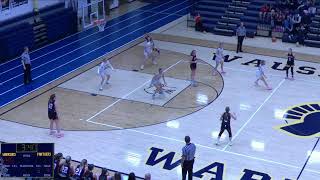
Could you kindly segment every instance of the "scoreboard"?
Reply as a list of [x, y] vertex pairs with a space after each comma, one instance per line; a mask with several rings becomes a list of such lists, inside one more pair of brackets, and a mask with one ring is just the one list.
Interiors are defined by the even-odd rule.
[[0, 154], [1, 152], [0, 161], [0, 171], [1, 177], [53, 177], [53, 169], [54, 147], [54, 143], [5, 143], [1, 145]]

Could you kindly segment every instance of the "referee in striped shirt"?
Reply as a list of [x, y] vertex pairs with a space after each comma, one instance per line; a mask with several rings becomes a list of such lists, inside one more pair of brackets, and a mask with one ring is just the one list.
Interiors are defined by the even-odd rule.
[[188, 180], [192, 180], [193, 176], [193, 167], [195, 155], [196, 147], [193, 143], [190, 143], [190, 138], [189, 136], [185, 136], [185, 140], [186, 144], [182, 149], [182, 156], [181, 160], [182, 170], [182, 180], [186, 180], [186, 176], [188, 172]]
[[23, 66], [24, 72], [24, 83], [25, 85], [30, 83], [32, 82], [31, 73], [31, 62], [30, 58], [29, 51], [28, 47], [24, 47], [24, 51], [21, 56], [21, 61]]

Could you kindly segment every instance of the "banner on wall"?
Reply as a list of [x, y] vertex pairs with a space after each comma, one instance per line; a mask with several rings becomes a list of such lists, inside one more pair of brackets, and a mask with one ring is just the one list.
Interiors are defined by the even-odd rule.
[[26, 4], [28, 4], [28, 0], [0, 0], [1, 2], [1, 11], [7, 10], [13, 8]]

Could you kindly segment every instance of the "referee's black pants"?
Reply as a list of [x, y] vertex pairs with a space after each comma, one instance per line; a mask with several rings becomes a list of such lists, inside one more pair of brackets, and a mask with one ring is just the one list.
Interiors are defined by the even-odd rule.
[[193, 168], [194, 160], [190, 160], [190, 161], [185, 160], [182, 167], [182, 180], [186, 180], [186, 176], [188, 172], [188, 180], [192, 180], [193, 176]]
[[29, 64], [25, 64], [24, 75], [24, 84], [27, 84], [31, 82], [32, 81], [31, 74], [31, 65]]
[[237, 52], [236, 50], [237, 54], [239, 51], [242, 52], [242, 47], [243, 41], [245, 36], [238, 36], [237, 48]]

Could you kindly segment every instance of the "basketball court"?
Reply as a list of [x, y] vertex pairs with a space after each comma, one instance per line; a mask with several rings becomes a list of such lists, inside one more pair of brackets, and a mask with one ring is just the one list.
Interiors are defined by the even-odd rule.
[[[212, 40], [214, 36], [199, 33], [183, 27], [185, 18], [181, 18], [160, 28], [153, 32], [156, 46], [162, 52], [156, 57], [158, 64], [154, 65], [149, 61], [144, 70], [138, 70], [143, 57], [143, 42], [132, 42], [119, 53], [111, 57], [110, 62], [116, 70], [112, 72], [110, 83], [104, 87], [103, 91], [99, 91], [100, 78], [97, 72], [97, 62], [89, 68], [83, 68], [79, 74], [71, 78], [63, 77], [59, 85], [32, 98], [0, 116], [0, 140], [8, 142], [55, 142], [55, 149], [78, 160], [85, 158], [96, 165], [124, 172], [134, 172], [141, 177], [149, 171], [155, 180], [176, 180], [181, 178], [181, 167], [175, 163], [181, 158], [181, 148], [185, 145], [184, 136], [189, 135], [197, 147], [194, 169], [194, 179], [220, 179], [235, 180], [243, 178], [262, 179], [268, 175], [274, 180], [287, 179], [315, 180], [320, 179], [320, 165], [319, 124], [320, 103], [319, 99], [320, 89], [320, 65], [314, 62], [318, 54], [313, 51], [309, 53], [299, 50], [295, 68], [295, 80], [284, 79], [285, 54], [287, 49], [275, 49], [273, 54], [269, 47], [253, 46], [243, 49], [247, 52], [237, 54], [231, 50], [234, 46], [229, 39], [220, 39]], [[47, 104], [48, 98], [52, 93], [56, 94], [60, 117], [65, 136], [59, 139], [48, 135]], [[230, 106], [232, 112], [237, 113], [237, 120], [232, 121], [233, 145], [229, 145], [226, 131], [222, 137], [222, 142], [218, 147], [215, 143], [220, 129], [220, 117], [226, 106]], [[215, 64], [212, 60], [216, 45], [219, 41], [225, 42], [225, 54], [230, 55], [229, 62], [224, 63], [226, 74], [212, 76], [212, 69]], [[163, 97], [152, 98], [153, 89], [149, 89], [150, 81], [159, 68], [163, 68], [166, 77], [168, 93]], [[274, 89], [267, 91], [261, 83], [259, 87], [254, 85], [257, 60], [265, 60], [267, 80]], [[189, 53], [196, 49], [199, 59], [196, 77], [199, 86], [193, 88], [190, 84]], [[289, 125], [304, 123], [305, 119], [306, 126], [297, 128]], [[164, 155], [170, 158], [157, 162]], [[304, 119], [312, 114], [313, 118]]]

